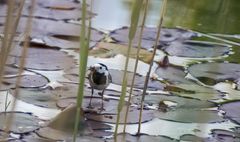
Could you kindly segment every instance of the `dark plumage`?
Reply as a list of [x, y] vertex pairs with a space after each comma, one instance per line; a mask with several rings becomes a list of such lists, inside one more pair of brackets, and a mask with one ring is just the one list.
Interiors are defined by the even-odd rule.
[[100, 95], [102, 96], [102, 105], [101, 109], [105, 109], [103, 107], [103, 97], [104, 91], [112, 81], [112, 78], [108, 70], [107, 66], [101, 63], [97, 63], [90, 67], [90, 74], [89, 72], [88, 77], [90, 84], [90, 85], [92, 89], [92, 93], [89, 104], [89, 107], [92, 107], [91, 104], [92, 97], [94, 93], [94, 89], [100, 90], [102, 91]]

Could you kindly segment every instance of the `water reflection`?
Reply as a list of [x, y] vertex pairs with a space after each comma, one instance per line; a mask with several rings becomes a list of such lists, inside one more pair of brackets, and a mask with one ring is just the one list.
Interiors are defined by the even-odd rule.
[[[240, 10], [240, 0], [203, 0], [199, 1], [193, 0], [168, 0], [168, 4], [167, 11], [165, 19], [164, 26], [169, 27], [174, 27], [179, 26], [203, 32], [211, 33], [234, 34], [239, 34], [240, 30], [237, 25], [240, 25], [240, 18], [238, 14]], [[94, 12], [99, 14], [93, 20], [93, 26], [99, 29], [111, 30], [125, 26], [129, 25], [131, 8], [133, 0], [94, 0]], [[158, 23], [160, 9], [161, 5], [161, 0], [150, 0], [147, 22], [145, 23], [149, 26], [154, 26]]]

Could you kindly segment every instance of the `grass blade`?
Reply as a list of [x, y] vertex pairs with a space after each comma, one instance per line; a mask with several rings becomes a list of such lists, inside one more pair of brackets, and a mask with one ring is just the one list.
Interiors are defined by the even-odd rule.
[[157, 47], [158, 42], [160, 38], [160, 33], [164, 17], [165, 12], [166, 10], [167, 0], [164, 0], [162, 5], [161, 8], [161, 14], [157, 32], [157, 36], [155, 41], [153, 53], [151, 60], [149, 69], [146, 76], [144, 86], [143, 92], [141, 100], [141, 106], [139, 116], [138, 131], [137, 133], [140, 134], [141, 128], [142, 115], [143, 107], [143, 103], [145, 99], [146, 92], [151, 71], [154, 60], [154, 57], [156, 53]]

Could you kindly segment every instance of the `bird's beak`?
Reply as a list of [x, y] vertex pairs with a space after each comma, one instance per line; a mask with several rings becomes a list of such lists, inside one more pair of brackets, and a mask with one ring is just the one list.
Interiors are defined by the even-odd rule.
[[95, 71], [95, 68], [94, 67], [90, 67], [89, 70], [91, 71]]

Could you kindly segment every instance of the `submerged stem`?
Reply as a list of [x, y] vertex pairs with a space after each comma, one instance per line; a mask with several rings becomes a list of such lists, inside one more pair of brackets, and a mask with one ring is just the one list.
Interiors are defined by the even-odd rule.
[[139, 58], [139, 54], [140, 52], [142, 39], [143, 31], [146, 19], [148, 8], [149, 0], [146, 0], [146, 5], [144, 9], [144, 14], [141, 25], [141, 30], [139, 35], [138, 44], [137, 55], [135, 64], [134, 69], [133, 76], [131, 84], [131, 86], [130, 90], [127, 105], [128, 103], [127, 107], [124, 120], [124, 127], [123, 131], [125, 134], [126, 130], [126, 125], [128, 117], [129, 107], [130, 107], [129, 105], [131, 100], [133, 88], [135, 82], [135, 78], [138, 64]]
[[163, 21], [164, 16], [166, 9], [167, 0], [164, 0], [162, 5], [161, 8], [161, 14], [157, 32], [157, 36], [155, 40], [154, 48], [150, 64], [150, 66], [145, 79], [143, 92], [141, 100], [141, 104], [139, 116], [138, 131], [137, 133], [140, 134], [141, 129], [142, 115], [143, 109], [143, 105], [145, 98], [147, 88], [149, 79], [154, 60], [154, 57], [156, 53], [158, 41], [160, 40], [160, 33]]

